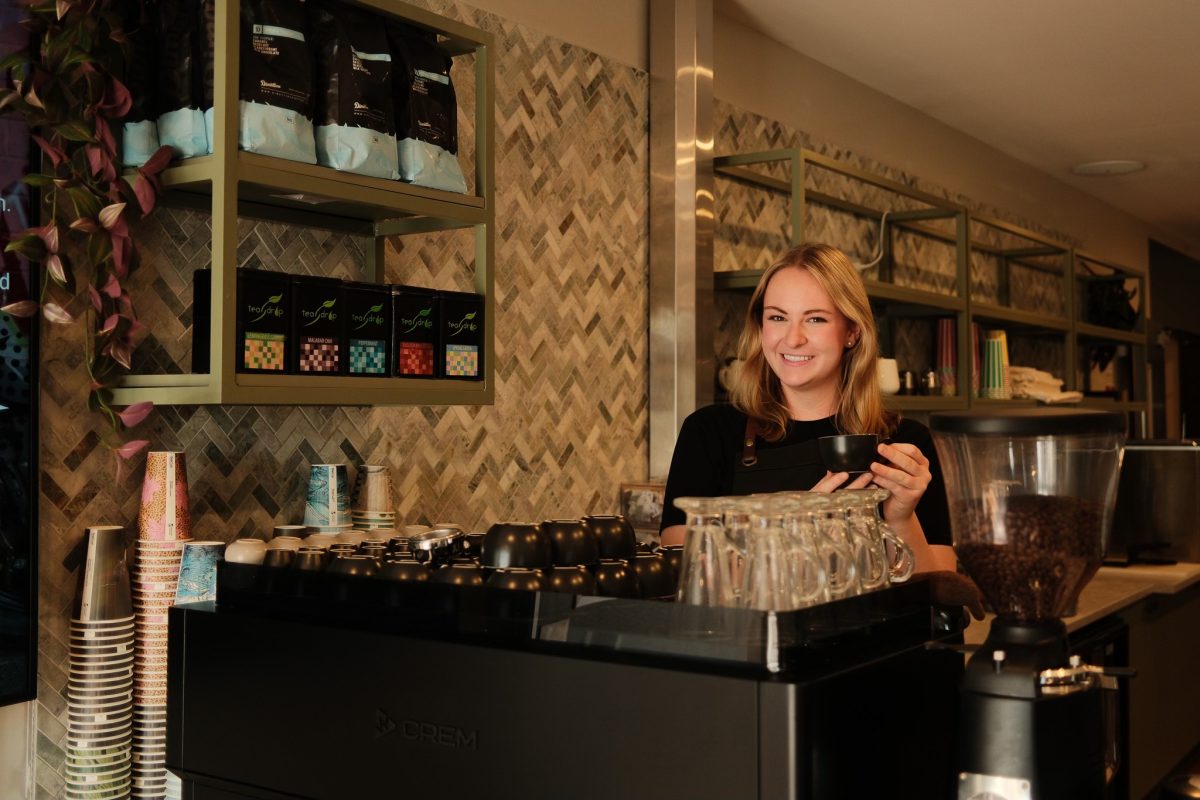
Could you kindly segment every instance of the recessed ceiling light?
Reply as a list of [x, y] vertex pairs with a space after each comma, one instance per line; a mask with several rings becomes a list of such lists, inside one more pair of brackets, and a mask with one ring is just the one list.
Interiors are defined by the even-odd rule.
[[1104, 160], [1077, 164], [1071, 168], [1071, 172], [1078, 175], [1091, 176], [1105, 176], [1127, 174], [1137, 172], [1145, 169], [1146, 165], [1142, 162], [1134, 160], [1118, 159], [1114, 160]]

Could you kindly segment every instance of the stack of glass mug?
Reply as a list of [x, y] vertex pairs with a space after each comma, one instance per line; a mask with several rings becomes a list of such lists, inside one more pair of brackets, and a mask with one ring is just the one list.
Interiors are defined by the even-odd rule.
[[793, 492], [726, 497], [680, 497], [674, 503], [687, 514], [687, 536], [682, 559], [677, 600], [690, 604], [781, 611], [795, 610], [880, 589], [908, 579], [915, 565], [912, 550], [884, 523], [878, 508], [889, 495], [886, 489], [872, 488], [829, 493]]

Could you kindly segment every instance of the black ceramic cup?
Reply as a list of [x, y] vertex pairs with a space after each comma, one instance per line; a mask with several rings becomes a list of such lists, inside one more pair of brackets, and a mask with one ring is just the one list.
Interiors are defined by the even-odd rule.
[[524, 568], [509, 568], [507, 569], [497, 569], [486, 581], [486, 585], [491, 588], [497, 588], [513, 590], [538, 591], [544, 589], [544, 580], [543, 573], [539, 570]]
[[374, 577], [378, 571], [378, 564], [376, 559], [361, 555], [337, 556], [327, 567], [327, 572], [339, 575], [359, 577]]
[[431, 570], [424, 564], [410, 558], [401, 558], [399, 559], [386, 559], [380, 568], [379, 577], [390, 580], [418, 582], [426, 581], [430, 578]]
[[665, 564], [671, 575], [672, 583], [677, 586], [680, 574], [682, 562], [682, 558], [684, 546], [680, 545], [671, 545], [661, 546], [658, 551], [662, 556]]
[[273, 549], [267, 549], [264, 555], [263, 566], [268, 567], [283, 568], [292, 566], [296, 557], [296, 551], [285, 548], [277, 548]]
[[612, 559], [601, 559], [600, 563], [595, 572], [595, 578], [598, 594], [611, 597], [632, 598], [640, 598], [640, 592], [636, 573], [628, 561]]
[[545, 574], [545, 591], [582, 595], [593, 595], [597, 592], [595, 579], [585, 566], [557, 566]]
[[672, 572], [661, 555], [650, 553], [639, 553], [633, 565], [638, 582], [641, 596], [647, 599], [669, 599], [674, 597], [676, 593], [676, 585]]
[[444, 566], [434, 571], [429, 579], [433, 582], [464, 586], [483, 586], [485, 581], [482, 571], [476, 564], [461, 562]]
[[490, 527], [483, 541], [480, 562], [485, 567], [496, 569], [513, 568], [547, 569], [552, 565], [550, 543], [538, 525], [530, 523], [503, 522], [494, 524]]
[[292, 565], [294, 569], [305, 571], [318, 571], [323, 569], [327, 562], [328, 557], [326, 551], [320, 548], [312, 547], [301, 547], [296, 551], [294, 560]]
[[870, 469], [870, 464], [876, 459], [879, 436], [875, 434], [847, 434], [817, 438], [817, 442], [822, 462], [826, 468], [833, 472], [863, 473]]
[[554, 519], [541, 522], [541, 529], [549, 540], [553, 563], [558, 566], [597, 565], [599, 561], [599, 547], [597, 538], [581, 519]]
[[584, 525], [596, 535], [600, 559], [632, 560], [636, 556], [637, 540], [632, 526], [621, 515], [590, 515], [583, 518]]

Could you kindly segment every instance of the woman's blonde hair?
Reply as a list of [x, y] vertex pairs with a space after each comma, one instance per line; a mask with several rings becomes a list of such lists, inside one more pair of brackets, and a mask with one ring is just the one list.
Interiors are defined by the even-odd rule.
[[738, 358], [742, 363], [733, 384], [731, 398], [734, 406], [757, 421], [760, 433], [766, 441], [779, 441], [785, 436], [790, 417], [779, 379], [766, 361], [762, 349], [762, 324], [765, 291], [774, 275], [784, 268], [806, 269], [830, 296], [835, 307], [858, 332], [854, 344], [843, 352], [834, 424], [841, 433], [876, 433], [889, 436], [898, 421], [897, 415], [884, 409], [877, 374], [878, 337], [866, 289], [857, 271], [843, 252], [829, 245], [813, 243], [793, 247], [764, 272], [750, 300], [738, 346]]

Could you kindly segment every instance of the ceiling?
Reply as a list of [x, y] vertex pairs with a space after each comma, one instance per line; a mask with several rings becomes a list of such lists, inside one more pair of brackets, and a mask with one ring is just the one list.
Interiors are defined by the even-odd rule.
[[[716, 0], [716, 11], [1139, 218], [1187, 242], [1191, 250], [1200, 252], [1200, 1], [1187, 0], [1038, 0], [993, 3], [949, 0]], [[1145, 171], [1125, 176], [1085, 177], [1070, 173], [1073, 164], [1107, 159], [1135, 159], [1148, 165]]]

